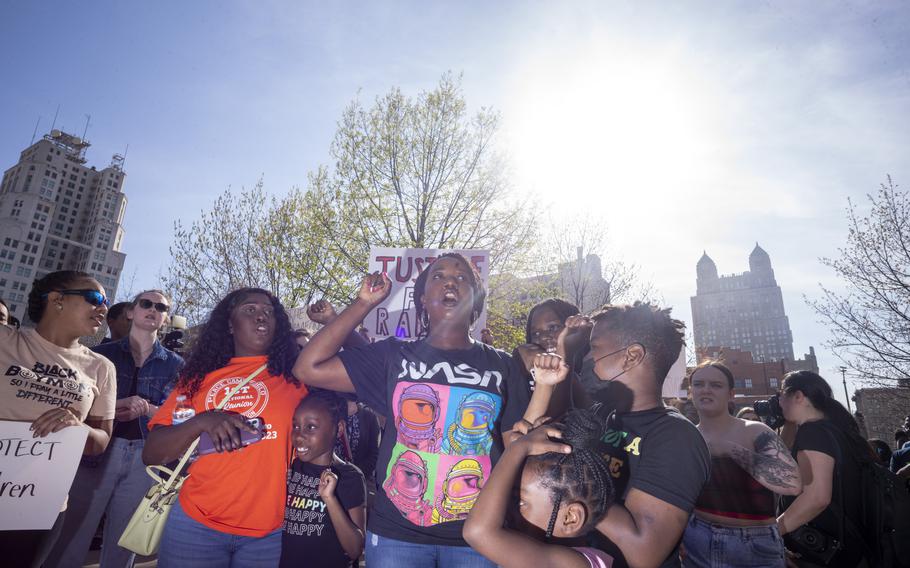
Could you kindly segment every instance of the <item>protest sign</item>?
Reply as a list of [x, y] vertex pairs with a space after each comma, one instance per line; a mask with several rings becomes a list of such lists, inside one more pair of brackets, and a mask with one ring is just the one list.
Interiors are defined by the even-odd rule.
[[42, 438], [35, 438], [29, 428], [30, 422], [0, 421], [0, 530], [46, 530], [52, 527], [66, 499], [84, 449], [88, 430], [83, 426], [68, 427]]
[[[413, 300], [414, 283], [418, 275], [441, 254], [448, 252], [458, 252], [476, 266], [486, 287], [489, 276], [489, 250], [462, 250], [371, 247], [368, 271], [386, 272], [391, 280], [392, 288], [390, 295], [384, 302], [370, 312], [364, 322], [371, 339], [379, 340], [392, 336], [407, 340], [417, 339], [422, 328], [417, 320]], [[486, 308], [474, 323], [473, 336], [479, 340], [481, 330], [486, 326]]]

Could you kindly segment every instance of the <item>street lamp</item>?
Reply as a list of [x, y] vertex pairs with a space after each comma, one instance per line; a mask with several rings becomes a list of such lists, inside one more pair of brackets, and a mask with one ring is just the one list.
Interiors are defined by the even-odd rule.
[[847, 404], [848, 410], [852, 414], [849, 395], [848, 394], [847, 385], [845, 375], [848, 368], [844, 366], [840, 366], [839, 369], [842, 375], [843, 385], [844, 386], [845, 398]]

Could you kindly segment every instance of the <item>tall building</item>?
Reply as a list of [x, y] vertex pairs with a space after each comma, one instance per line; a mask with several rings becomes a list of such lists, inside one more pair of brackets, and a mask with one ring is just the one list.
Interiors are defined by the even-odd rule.
[[784, 310], [781, 290], [776, 282], [769, 255], [757, 243], [749, 258], [750, 270], [740, 274], [720, 276], [712, 259], [705, 252], [697, 264], [697, 293], [691, 300], [695, 348], [722, 347], [751, 352], [756, 361], [794, 360], [793, 340], [788, 319]]
[[34, 280], [56, 270], [79, 270], [89, 273], [101, 283], [110, 298], [115, 298], [125, 256], [120, 250], [123, 233], [122, 223], [127, 199], [122, 190], [125, 175], [122, 156], [114, 155], [110, 165], [101, 170], [86, 166], [85, 153], [90, 144], [78, 137], [55, 129], [21, 152], [18, 163], [6, 170], [0, 183], [0, 295], [10, 306], [11, 313], [24, 322], [28, 292]]

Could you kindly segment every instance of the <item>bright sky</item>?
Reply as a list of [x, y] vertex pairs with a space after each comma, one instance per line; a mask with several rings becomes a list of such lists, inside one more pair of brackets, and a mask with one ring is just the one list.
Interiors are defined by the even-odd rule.
[[431, 88], [446, 69], [464, 73], [464, 92], [471, 107], [493, 106], [503, 114], [502, 150], [510, 157], [515, 188], [533, 193], [553, 215], [599, 214], [609, 229], [614, 254], [639, 264], [681, 318], [690, 320], [689, 296], [695, 292], [695, 262], [706, 249], [722, 273], [743, 272], [756, 240], [771, 254], [799, 354], [816, 346], [823, 375], [834, 383], [838, 361], [821, 346], [828, 334], [802, 299], [818, 296], [818, 283], [837, 284], [816, 259], [836, 254], [846, 235], [843, 211], [848, 196], [861, 200], [891, 173], [897, 184], [910, 185], [910, 35], [910, 7], [899, 2], [445, 2], [154, 2], [7, 2], [0, 3], [0, 124], [0, 167], [10, 167], [28, 144], [40, 116], [38, 135], [48, 132], [58, 104], [57, 126], [80, 135], [90, 114], [88, 164], [102, 166], [127, 148], [126, 276], [136, 271], [135, 289], [153, 286], [166, 264], [174, 219], [190, 220], [226, 187], [251, 186], [262, 175], [268, 191], [279, 193], [306, 184], [306, 174], [325, 162], [340, 111], [355, 95], [366, 101], [396, 85], [408, 93]]

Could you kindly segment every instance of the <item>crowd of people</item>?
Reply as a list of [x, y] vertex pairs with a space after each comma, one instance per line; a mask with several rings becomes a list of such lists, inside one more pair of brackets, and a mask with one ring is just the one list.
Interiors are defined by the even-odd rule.
[[[199, 440], [160, 541], [158, 567], [346, 567], [364, 561], [369, 568], [689, 566], [875, 566], [874, 543], [849, 529], [861, 520], [863, 467], [884, 463], [902, 479], [910, 477], [909, 419], [895, 437], [897, 448], [871, 446], [821, 376], [804, 370], [786, 375], [778, 395], [781, 427], [770, 427], [745, 409], [733, 415], [734, 377], [722, 361], [704, 361], [689, 372], [690, 398], [698, 414], [697, 426], [661, 399], [662, 384], [684, 345], [684, 325], [667, 310], [647, 303], [606, 306], [587, 316], [565, 300], [549, 299], [527, 314], [526, 342], [510, 354], [494, 347], [489, 333], [474, 341], [473, 327], [485, 305], [486, 291], [476, 268], [459, 254], [443, 254], [417, 275], [412, 294], [422, 335], [416, 341], [370, 339], [361, 326], [365, 316], [388, 296], [392, 284], [385, 273], [366, 276], [353, 303], [339, 311], [323, 300], [308, 307], [308, 318], [322, 326], [315, 334], [294, 329], [282, 303], [265, 289], [243, 288], [229, 292], [215, 307], [183, 357], [161, 344], [172, 306], [161, 290], [142, 291], [130, 302], [110, 306], [103, 287], [86, 273], [55, 271], [34, 282], [28, 301], [29, 328], [9, 325], [6, 308], [0, 304], [0, 358], [5, 380], [0, 385], [0, 419], [29, 422], [36, 438], [78, 425], [89, 430], [83, 456], [67, 498], [50, 530], [0, 531], [3, 565], [34, 567], [81, 566], [102, 523], [101, 568], [131, 567], [136, 557], [117, 542], [152, 482], [144, 466], [176, 462]], [[69, 378], [64, 388], [82, 395], [76, 398], [18, 396], [30, 383], [46, 380], [51, 368]], [[97, 334], [107, 318], [111, 339], [89, 350], [78, 338]], [[804, 546], [811, 535], [832, 539], [822, 555]]]

